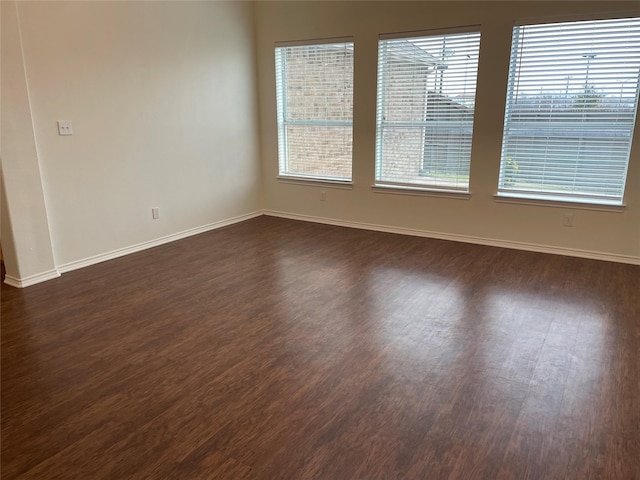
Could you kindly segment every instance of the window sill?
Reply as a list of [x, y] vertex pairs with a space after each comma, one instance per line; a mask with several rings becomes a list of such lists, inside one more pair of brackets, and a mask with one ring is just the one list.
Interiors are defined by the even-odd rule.
[[353, 189], [353, 183], [349, 180], [334, 180], [321, 178], [286, 176], [278, 176], [277, 181], [281, 183], [302, 185], [327, 188], [344, 189]]
[[613, 212], [623, 212], [626, 208], [625, 204], [603, 203], [590, 203], [586, 201], [562, 199], [536, 197], [532, 195], [524, 195], [500, 193], [494, 194], [494, 200], [499, 203], [507, 203], [538, 206], [578, 209]]
[[407, 186], [391, 185], [377, 184], [372, 186], [373, 193], [394, 194], [420, 196], [427, 196], [449, 198], [467, 200], [471, 198], [471, 193], [467, 191], [435, 189]]

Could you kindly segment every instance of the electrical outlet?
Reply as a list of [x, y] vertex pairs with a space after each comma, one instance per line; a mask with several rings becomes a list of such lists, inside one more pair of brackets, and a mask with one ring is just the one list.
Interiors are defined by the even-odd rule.
[[320, 201], [326, 201], [326, 193], [325, 191], [321, 191], [320, 194]]
[[73, 133], [72, 122], [67, 120], [59, 120], [57, 121], [58, 129], [58, 134], [61, 136], [72, 135]]
[[573, 225], [573, 214], [564, 214], [563, 216], [562, 223], [564, 227], [572, 227]]
[[153, 209], [152, 207], [152, 218], [155, 219], [159, 219], [160, 217], [159, 213], [159, 209], [158, 207], [154, 207]]

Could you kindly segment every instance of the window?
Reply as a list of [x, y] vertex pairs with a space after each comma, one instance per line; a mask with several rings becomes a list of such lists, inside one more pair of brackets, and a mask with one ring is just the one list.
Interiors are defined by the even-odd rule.
[[351, 181], [352, 174], [353, 41], [322, 44], [294, 46], [281, 46], [276, 48], [276, 74], [279, 168], [279, 175], [314, 180]]
[[460, 191], [468, 191], [472, 132], [473, 126], [480, 32], [450, 33], [407, 38], [381, 38], [379, 42], [376, 135], [376, 185]]
[[640, 66], [640, 18], [518, 26], [513, 29], [513, 35], [501, 159], [498, 194], [524, 197], [606, 204], [622, 204], [638, 98], [638, 78]]

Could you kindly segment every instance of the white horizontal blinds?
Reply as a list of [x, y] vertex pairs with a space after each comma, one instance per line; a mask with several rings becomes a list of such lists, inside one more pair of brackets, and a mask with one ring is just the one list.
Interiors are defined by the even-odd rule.
[[322, 179], [350, 180], [352, 175], [353, 42], [276, 47], [277, 99], [279, 139], [279, 175], [297, 176]]
[[379, 44], [377, 110], [376, 184], [468, 191], [470, 159], [474, 112], [480, 32], [433, 35], [409, 38], [380, 39]]
[[500, 172], [499, 192], [531, 195], [535, 197], [556, 198], [599, 203], [622, 203], [638, 97], [638, 77], [640, 69], [640, 18], [625, 19], [519, 26], [514, 27]]

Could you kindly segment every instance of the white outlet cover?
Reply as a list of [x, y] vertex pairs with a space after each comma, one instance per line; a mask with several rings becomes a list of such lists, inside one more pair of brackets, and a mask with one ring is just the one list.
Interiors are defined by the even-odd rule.
[[59, 120], [57, 121], [58, 129], [58, 133], [60, 136], [69, 135], [73, 135], [73, 131], [72, 122], [68, 120]]

